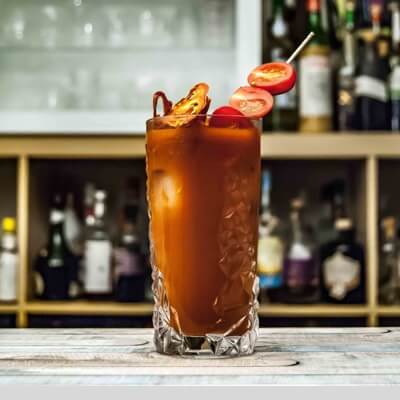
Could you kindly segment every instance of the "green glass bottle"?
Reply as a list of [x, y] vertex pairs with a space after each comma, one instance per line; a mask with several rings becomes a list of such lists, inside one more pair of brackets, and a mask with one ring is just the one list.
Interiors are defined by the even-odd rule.
[[[290, 37], [289, 25], [286, 19], [287, 17], [284, 11], [284, 0], [273, 0], [273, 14], [272, 23], [269, 28], [269, 33], [266, 41], [268, 45], [264, 55], [264, 62], [279, 61], [286, 61], [293, 51], [293, 46]], [[272, 111], [264, 120], [264, 130], [269, 131], [295, 131], [298, 126], [297, 93], [296, 86], [290, 91], [275, 97], [275, 104]]]

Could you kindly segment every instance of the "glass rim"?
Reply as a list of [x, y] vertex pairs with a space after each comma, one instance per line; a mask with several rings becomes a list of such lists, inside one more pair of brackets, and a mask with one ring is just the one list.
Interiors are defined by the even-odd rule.
[[195, 116], [192, 114], [182, 114], [178, 115], [168, 115], [152, 117], [146, 120], [146, 124], [153, 122], [161, 121], [165, 120], [174, 119], [182, 119], [195, 117], [193, 119], [201, 117], [206, 118], [233, 118], [238, 119], [240, 120], [245, 119], [249, 120], [253, 122], [257, 122], [262, 121], [263, 117], [255, 118], [251, 118], [244, 115], [222, 114], [224, 115], [204, 114], [196, 114]]

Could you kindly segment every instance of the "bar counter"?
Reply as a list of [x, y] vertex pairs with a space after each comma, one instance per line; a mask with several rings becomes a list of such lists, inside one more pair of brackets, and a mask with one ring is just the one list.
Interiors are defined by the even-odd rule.
[[129, 385], [190, 384], [194, 385], [219, 384], [237, 385], [242, 384], [294, 385], [343, 384], [400, 384], [400, 328], [277, 328], [273, 329], [261, 329], [255, 353], [248, 357], [214, 359], [204, 355], [191, 357], [164, 356], [155, 352], [152, 342], [152, 330], [148, 329], [8, 329], [0, 330], [0, 384]]

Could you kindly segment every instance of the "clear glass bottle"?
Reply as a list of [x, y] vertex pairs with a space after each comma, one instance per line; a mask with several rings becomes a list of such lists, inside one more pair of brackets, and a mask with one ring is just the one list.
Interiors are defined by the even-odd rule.
[[382, 304], [400, 304], [400, 271], [399, 244], [396, 235], [396, 221], [394, 217], [388, 217], [383, 219], [382, 223], [383, 233], [383, 237], [380, 252], [380, 275], [388, 278], [386, 279], [382, 279], [379, 296], [379, 299]]
[[83, 249], [82, 250], [83, 231], [82, 226], [77, 215], [74, 204], [74, 197], [72, 193], [68, 193], [66, 200], [66, 204], [64, 212], [65, 217], [64, 228], [64, 234], [68, 247], [72, 254], [77, 256], [81, 256]]
[[84, 290], [87, 297], [100, 299], [109, 297], [112, 293], [112, 247], [110, 238], [106, 226], [105, 218], [106, 216], [106, 207], [107, 193], [103, 190], [96, 190], [94, 197], [94, 224], [88, 228], [86, 236], [84, 255]]
[[277, 290], [283, 286], [283, 268], [284, 246], [280, 232], [280, 222], [278, 218], [271, 213], [270, 201], [271, 179], [271, 175], [268, 170], [264, 170], [262, 176], [262, 187], [261, 210], [259, 230], [258, 253], [258, 265], [257, 269], [260, 280], [260, 295], [262, 301], [274, 301]]
[[137, 302], [144, 301], [145, 295], [145, 286], [146, 278], [145, 259], [140, 238], [139, 222], [140, 216], [140, 204], [139, 200], [140, 194], [140, 183], [139, 178], [132, 176], [125, 183], [120, 207], [118, 241], [116, 246], [113, 252], [114, 264], [115, 297], [117, 301], [126, 302]]
[[318, 282], [319, 284], [315, 254], [315, 246], [310, 233], [306, 227], [303, 220], [304, 200], [300, 197], [292, 200], [290, 217], [291, 223], [291, 238], [288, 246], [284, 264], [284, 280], [287, 291], [286, 301], [292, 303], [308, 303], [318, 301]]
[[331, 303], [358, 304], [365, 302], [365, 258], [363, 246], [356, 242], [355, 237], [356, 235], [352, 220], [347, 217], [341, 217], [335, 221], [335, 228], [337, 233], [337, 237], [320, 248], [320, 257], [321, 295], [323, 301]]
[[4, 218], [2, 221], [3, 234], [1, 239], [0, 252], [0, 302], [14, 302], [17, 298], [17, 276], [19, 264], [19, 260], [17, 247], [16, 226], [16, 222], [14, 218]]

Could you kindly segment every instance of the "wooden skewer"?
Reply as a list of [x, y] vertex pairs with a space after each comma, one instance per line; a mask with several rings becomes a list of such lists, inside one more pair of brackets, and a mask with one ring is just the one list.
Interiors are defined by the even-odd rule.
[[314, 32], [310, 32], [307, 36], [301, 43], [297, 48], [287, 60], [286, 63], [291, 63], [297, 56], [301, 51], [315, 35]]

